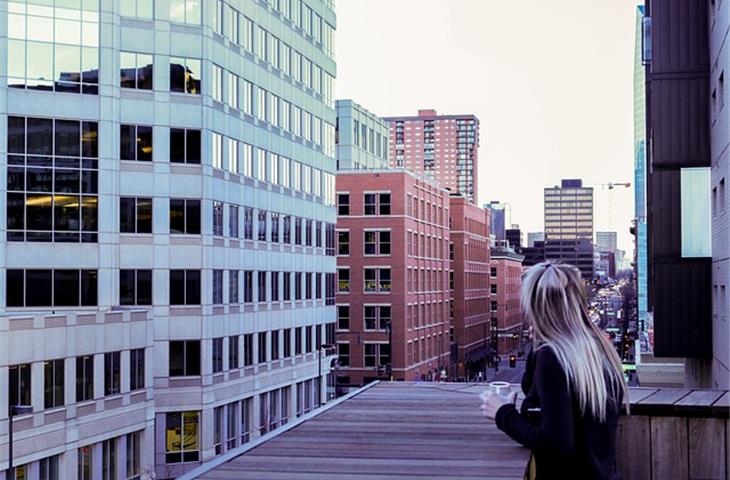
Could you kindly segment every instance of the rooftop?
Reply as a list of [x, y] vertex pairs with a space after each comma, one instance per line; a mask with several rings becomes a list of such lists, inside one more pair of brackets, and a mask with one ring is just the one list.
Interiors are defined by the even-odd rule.
[[298, 480], [371, 479], [401, 479], [405, 478], [466, 480], [480, 478], [509, 479], [522, 479], [529, 452], [498, 430], [493, 422], [486, 421], [480, 414], [478, 394], [485, 389], [485, 384], [399, 382], [371, 384], [330, 408], [325, 407], [307, 420], [198, 476], [204, 479], [294, 479]]

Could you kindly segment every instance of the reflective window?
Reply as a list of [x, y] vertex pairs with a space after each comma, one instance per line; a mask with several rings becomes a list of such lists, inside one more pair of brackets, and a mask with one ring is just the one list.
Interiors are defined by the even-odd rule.
[[120, 305], [152, 305], [152, 270], [127, 270], [121, 269], [119, 277], [119, 301]]
[[169, 0], [170, 10], [170, 21], [175, 22], [199, 25], [201, 22], [201, 0]]
[[201, 275], [199, 270], [170, 270], [169, 281], [170, 281], [169, 294], [170, 305], [200, 305], [201, 291]]
[[41, 2], [28, 3], [17, 1], [8, 2], [8, 87], [75, 93], [98, 94], [99, 42], [99, 9], [98, 0], [71, 1], [67, 0], [45, 0]]
[[97, 242], [98, 146], [98, 124], [94, 122], [38, 118], [8, 117], [8, 142], [7, 213], [8, 241], [75, 242]]
[[201, 130], [170, 128], [170, 161], [174, 163], [181, 163], [200, 164], [201, 160]]
[[153, 147], [152, 126], [130, 125], [120, 125], [120, 160], [152, 161]]
[[201, 94], [201, 62], [199, 59], [179, 58], [170, 58], [170, 90], [173, 92], [178, 92], [190, 94]]
[[153, 86], [153, 56], [149, 54], [126, 52], [120, 52], [120, 87], [125, 88], [152, 90]]
[[154, 13], [154, 0], [125, 0], [120, 2], [121, 14], [122, 16], [135, 17], [145, 19], [153, 19]]
[[38, 307], [61, 306], [97, 306], [97, 270], [41, 270], [31, 269], [27, 270], [7, 269], [6, 274], [6, 303], [8, 307]]
[[120, 233], [152, 233], [152, 198], [120, 197]]
[[170, 234], [200, 234], [200, 200], [178, 199], [170, 199]]
[[199, 425], [200, 412], [194, 411], [186, 412], [174, 412], [166, 414], [165, 453], [165, 463], [197, 462], [199, 458], [199, 442], [200, 438]]
[[196, 376], [200, 375], [200, 340], [182, 340], [178, 341], [169, 341], [169, 373], [171, 377], [178, 376]]

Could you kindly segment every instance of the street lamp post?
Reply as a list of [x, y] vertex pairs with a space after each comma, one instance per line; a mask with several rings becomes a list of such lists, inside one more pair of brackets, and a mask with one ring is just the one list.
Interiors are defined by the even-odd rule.
[[28, 414], [33, 412], [32, 406], [26, 405], [11, 405], [9, 408], [9, 424], [8, 447], [8, 480], [14, 480], [15, 476], [13, 462], [13, 416]]

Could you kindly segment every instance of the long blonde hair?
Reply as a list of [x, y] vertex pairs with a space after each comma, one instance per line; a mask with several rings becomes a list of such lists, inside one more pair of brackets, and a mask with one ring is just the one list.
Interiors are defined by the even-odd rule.
[[567, 381], [577, 396], [581, 412], [590, 414], [601, 422], [605, 421], [609, 402], [613, 403], [615, 408], [621, 392], [628, 411], [628, 390], [623, 375], [622, 363], [616, 351], [589, 317], [585, 289], [580, 273], [577, 268], [569, 265], [544, 262], [531, 267], [523, 276], [521, 299], [523, 309], [533, 328], [533, 339], [535, 351], [541, 348], [551, 348], [565, 372]]

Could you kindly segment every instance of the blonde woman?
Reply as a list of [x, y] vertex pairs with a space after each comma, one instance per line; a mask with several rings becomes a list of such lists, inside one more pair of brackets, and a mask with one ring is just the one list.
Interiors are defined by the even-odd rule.
[[622, 402], [628, 398], [621, 362], [616, 352], [589, 318], [585, 291], [579, 271], [573, 266], [541, 262], [525, 272], [520, 302], [533, 330], [533, 350], [528, 359], [522, 387], [526, 397], [519, 412], [514, 405], [516, 393], [506, 397], [492, 392], [485, 398], [481, 408], [487, 418], [495, 420], [498, 427], [516, 441], [531, 449], [533, 454], [525, 477], [543, 480], [572, 478], [589, 479], [618, 479], [615, 464], [615, 435]]

